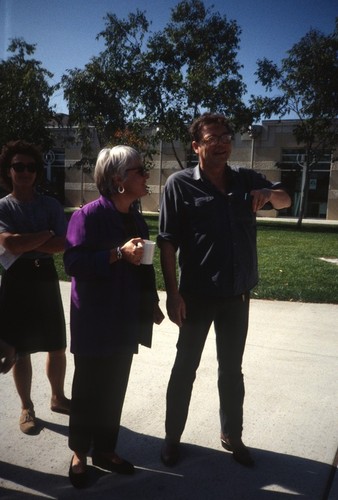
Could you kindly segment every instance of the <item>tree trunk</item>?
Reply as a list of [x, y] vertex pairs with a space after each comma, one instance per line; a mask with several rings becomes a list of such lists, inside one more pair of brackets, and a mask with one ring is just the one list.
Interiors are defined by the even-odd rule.
[[305, 216], [307, 210], [307, 206], [309, 186], [310, 168], [311, 164], [309, 151], [307, 151], [306, 158], [306, 162], [303, 166], [303, 169], [305, 169], [302, 179], [303, 180], [301, 188], [301, 200], [300, 207], [297, 224], [297, 228], [301, 228], [303, 219]]
[[172, 139], [170, 142], [172, 149], [173, 152], [176, 160], [182, 170], [184, 169], [183, 165], [178, 155], [175, 147], [174, 142]]

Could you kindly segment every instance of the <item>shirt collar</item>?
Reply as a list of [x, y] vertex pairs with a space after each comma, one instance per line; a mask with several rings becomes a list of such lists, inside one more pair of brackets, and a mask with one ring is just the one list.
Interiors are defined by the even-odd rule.
[[[198, 164], [194, 167], [193, 172], [193, 177], [195, 180], [199, 180], [204, 178], [201, 174], [201, 172], [200, 165]], [[231, 177], [232, 173], [231, 168], [227, 163], [225, 166], [226, 172], [229, 177]]]
[[198, 164], [194, 167], [193, 172], [193, 178], [196, 180], [200, 180], [201, 178], [201, 172], [199, 164]]

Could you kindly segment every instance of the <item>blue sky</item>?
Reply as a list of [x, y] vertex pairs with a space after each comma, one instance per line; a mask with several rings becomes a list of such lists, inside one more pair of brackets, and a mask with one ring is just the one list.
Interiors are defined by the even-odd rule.
[[[81, 68], [103, 48], [103, 43], [96, 40], [96, 36], [104, 27], [104, 17], [107, 12], [115, 13], [119, 18], [125, 18], [129, 13], [139, 9], [146, 12], [148, 19], [152, 21], [151, 30], [156, 31], [162, 28], [169, 21], [171, 9], [177, 4], [179, 0], [6, 0], [0, 0], [0, 59], [6, 59], [9, 55], [6, 51], [11, 37], [23, 37], [25, 42], [37, 44], [35, 57], [42, 62], [43, 66], [54, 74], [53, 82], [58, 82], [67, 69]], [[257, 58], [267, 57], [278, 63], [285, 56], [287, 50], [313, 27], [325, 33], [334, 31], [335, 18], [338, 14], [338, 6], [336, 0], [213, 0], [205, 0], [204, 4], [208, 7], [214, 5], [214, 11], [218, 11], [229, 20], [236, 20], [242, 31], [238, 60], [244, 67], [241, 73], [248, 88], [248, 95], [261, 93], [260, 87], [254, 84]], [[68, 112], [60, 92], [54, 100], [58, 112]]]

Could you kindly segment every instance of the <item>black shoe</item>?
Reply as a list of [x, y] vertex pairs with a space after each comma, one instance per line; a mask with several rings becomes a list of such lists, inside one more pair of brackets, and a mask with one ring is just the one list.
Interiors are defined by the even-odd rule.
[[100, 453], [92, 453], [92, 464], [105, 470], [108, 470], [119, 474], [123, 474], [130, 475], [135, 472], [134, 465], [124, 459], [121, 463], [116, 463], [111, 460], [104, 455]]
[[248, 448], [244, 444], [241, 439], [232, 439], [227, 436], [221, 435], [221, 443], [223, 448], [233, 453], [233, 457], [236, 461], [242, 465], [249, 467], [254, 465], [254, 461], [252, 457]]
[[176, 465], [180, 457], [179, 442], [171, 441], [169, 439], [165, 439], [161, 450], [161, 460], [165, 466], [172, 466]]
[[87, 487], [88, 483], [88, 478], [87, 467], [84, 472], [80, 473], [74, 473], [72, 466], [73, 460], [73, 456], [70, 463], [69, 472], [69, 478], [71, 483], [74, 487], [79, 489]]

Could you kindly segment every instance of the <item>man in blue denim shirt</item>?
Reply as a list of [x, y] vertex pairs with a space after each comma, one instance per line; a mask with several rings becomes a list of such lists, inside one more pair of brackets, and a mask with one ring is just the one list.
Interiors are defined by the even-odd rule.
[[[227, 450], [233, 452], [233, 457], [242, 465], [253, 465], [252, 455], [242, 441], [244, 386], [241, 364], [247, 335], [250, 291], [258, 282], [256, 242], [256, 212], [267, 204], [278, 210], [291, 205], [291, 199], [278, 182], [273, 184], [262, 175], [250, 169], [230, 167], [227, 163], [231, 152], [232, 129], [228, 121], [221, 115], [206, 113], [193, 122], [190, 128], [193, 149], [199, 158], [199, 165], [173, 174], [166, 183], [162, 201], [158, 242], [161, 252], [161, 262], [167, 293], [167, 310], [169, 318], [180, 328], [176, 357], [168, 386], [165, 429], [166, 434], [161, 453], [161, 459], [167, 465], [175, 465], [180, 457], [179, 443], [186, 423], [193, 384], [207, 335], [212, 322], [215, 328], [218, 365], [218, 384], [220, 404], [221, 444]], [[179, 285], [176, 276], [176, 254], [177, 250], [180, 270]]]

